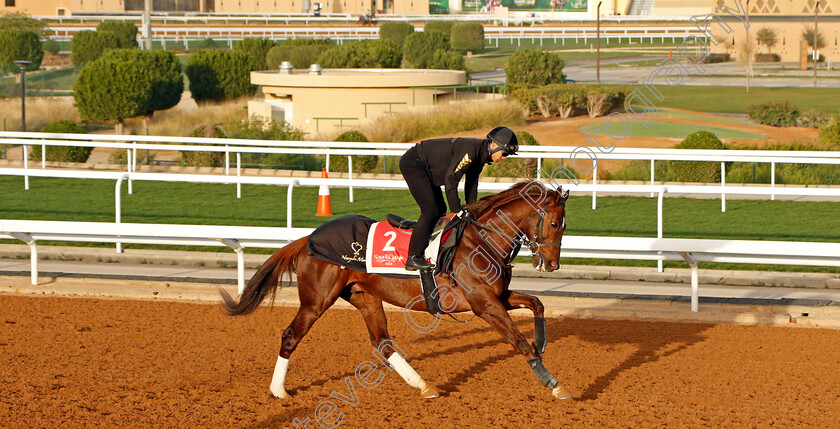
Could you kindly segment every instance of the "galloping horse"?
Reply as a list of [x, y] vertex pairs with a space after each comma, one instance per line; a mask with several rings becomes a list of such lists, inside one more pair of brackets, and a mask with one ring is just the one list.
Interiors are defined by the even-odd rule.
[[[509, 290], [511, 261], [522, 245], [529, 246], [533, 257], [532, 264], [538, 271], [555, 271], [559, 266], [560, 243], [565, 227], [565, 203], [569, 194], [543, 186], [540, 182], [529, 181], [517, 184], [503, 192], [483, 198], [466, 206], [470, 225], [465, 229], [453, 261], [451, 274], [436, 277], [438, 285], [449, 284], [449, 289], [439, 285], [442, 305], [445, 291], [451, 304], [446, 310], [451, 313], [471, 311], [494, 327], [513, 348], [524, 356], [540, 382], [552, 390], [552, 395], [561, 400], [573, 397], [542, 365], [541, 356], [546, 347], [544, 308], [538, 297]], [[273, 298], [282, 276], [296, 272], [300, 305], [297, 314], [283, 334], [279, 355], [270, 386], [271, 393], [280, 398], [289, 398], [284, 386], [290, 356], [317, 319], [341, 297], [360, 311], [366, 323], [372, 344], [410, 386], [420, 389], [422, 397], [429, 398], [439, 396], [438, 391], [422, 379], [393, 346], [386, 348], [382, 345], [391, 344], [382, 302], [413, 310], [425, 310], [420, 281], [416, 279], [399, 279], [345, 269], [309, 256], [306, 245], [308, 237], [304, 237], [282, 248], [269, 258], [247, 284], [238, 302], [222, 291], [223, 305], [229, 315], [247, 314], [255, 310], [267, 296]], [[518, 330], [507, 311], [528, 307], [536, 318], [533, 347]]]

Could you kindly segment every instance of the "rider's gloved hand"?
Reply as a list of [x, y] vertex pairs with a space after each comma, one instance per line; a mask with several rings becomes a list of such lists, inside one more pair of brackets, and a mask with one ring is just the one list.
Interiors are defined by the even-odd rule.
[[461, 219], [465, 219], [470, 216], [470, 213], [465, 209], [461, 209], [456, 215], [457, 217]]

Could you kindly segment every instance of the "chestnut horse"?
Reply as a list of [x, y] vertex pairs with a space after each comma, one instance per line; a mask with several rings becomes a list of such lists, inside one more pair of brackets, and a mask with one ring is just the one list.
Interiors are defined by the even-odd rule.
[[[450, 274], [436, 276], [442, 306], [447, 312], [456, 313], [470, 311], [493, 326], [514, 349], [523, 355], [540, 382], [551, 389], [557, 399], [567, 399], [573, 396], [542, 366], [541, 357], [546, 347], [544, 308], [538, 297], [509, 290], [511, 261], [522, 244], [529, 247], [533, 256], [532, 265], [539, 271], [555, 271], [559, 266], [560, 243], [565, 227], [565, 203], [569, 194], [543, 186], [539, 181], [521, 182], [503, 192], [483, 198], [466, 206], [468, 224], [459, 243]], [[382, 301], [411, 310], [426, 310], [419, 279], [399, 279], [345, 269], [309, 256], [306, 245], [308, 236], [288, 244], [270, 257], [249, 281], [238, 301], [221, 291], [225, 309], [229, 315], [247, 314], [255, 310], [267, 296], [273, 298], [282, 276], [296, 273], [300, 305], [297, 314], [283, 333], [281, 347], [270, 386], [271, 393], [280, 398], [289, 398], [284, 386], [290, 356], [317, 319], [341, 297], [360, 311], [366, 323], [372, 344], [409, 385], [419, 389], [423, 398], [439, 397], [437, 390], [416, 373], [390, 339]], [[518, 330], [507, 311], [528, 307], [536, 318], [533, 347]]]

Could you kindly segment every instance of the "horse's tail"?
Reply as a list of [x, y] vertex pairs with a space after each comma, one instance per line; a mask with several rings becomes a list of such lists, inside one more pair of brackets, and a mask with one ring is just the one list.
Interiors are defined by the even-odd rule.
[[296, 262], [298, 258], [306, 249], [306, 244], [308, 237], [304, 237], [287, 245], [276, 252], [268, 259], [248, 282], [239, 298], [238, 302], [225, 291], [220, 288], [220, 293], [223, 300], [223, 306], [228, 315], [233, 316], [249, 314], [255, 310], [266, 297], [270, 295], [273, 302], [279, 282], [284, 275], [288, 275], [290, 285], [292, 272], [296, 272]]

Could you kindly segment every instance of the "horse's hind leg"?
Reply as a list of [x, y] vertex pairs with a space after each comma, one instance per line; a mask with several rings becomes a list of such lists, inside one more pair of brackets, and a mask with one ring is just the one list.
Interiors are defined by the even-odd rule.
[[541, 301], [535, 296], [513, 291], [509, 291], [506, 297], [501, 297], [500, 299], [506, 310], [510, 310], [520, 308], [528, 308], [533, 312], [535, 328], [534, 329], [534, 339], [533, 346], [536, 353], [540, 358], [545, 351], [547, 342], [546, 337], [546, 321], [544, 317], [544, 307]]
[[546, 369], [535, 351], [516, 327], [502, 302], [496, 296], [485, 293], [472, 293], [467, 296], [475, 314], [483, 319], [498, 330], [506, 341], [510, 343], [514, 348], [525, 356], [529, 365], [541, 383], [552, 389], [552, 395], [559, 399], [568, 399], [572, 397], [571, 393], [561, 385], [557, 381]]
[[[270, 389], [274, 396], [283, 399], [290, 398], [284, 386], [290, 356], [318, 318], [338, 299], [346, 281], [346, 272], [337, 268], [309, 267], [301, 266], [297, 273], [314, 272], [320, 273], [320, 277], [314, 281], [301, 274], [298, 275], [298, 283], [300, 306], [295, 317], [283, 333], [281, 347], [272, 378]], [[317, 289], [316, 285], [325, 285]]]
[[425, 381], [406, 361], [399, 348], [390, 338], [387, 327], [387, 320], [381, 300], [369, 293], [363, 291], [354, 285], [344, 290], [341, 296], [359, 310], [365, 320], [369, 333], [371, 342], [377, 353], [385, 358], [388, 362], [409, 385], [420, 390], [421, 396], [425, 398], [435, 398], [439, 396], [438, 390], [433, 386]]

